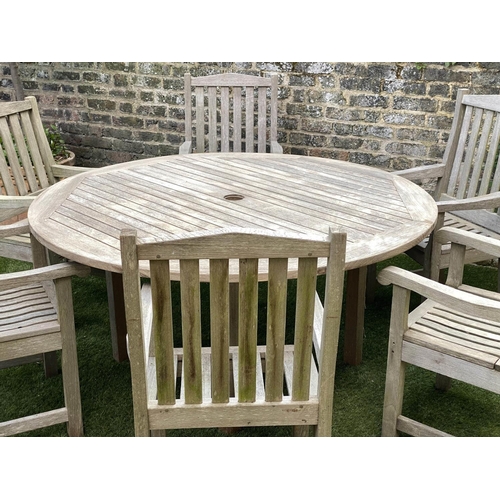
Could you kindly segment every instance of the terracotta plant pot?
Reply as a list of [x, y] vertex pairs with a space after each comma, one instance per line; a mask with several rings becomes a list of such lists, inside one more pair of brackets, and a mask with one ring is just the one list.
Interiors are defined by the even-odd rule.
[[71, 151], [69, 151], [69, 157], [61, 160], [57, 160], [56, 158], [56, 163], [60, 165], [63, 165], [74, 166], [75, 162], [75, 153]]

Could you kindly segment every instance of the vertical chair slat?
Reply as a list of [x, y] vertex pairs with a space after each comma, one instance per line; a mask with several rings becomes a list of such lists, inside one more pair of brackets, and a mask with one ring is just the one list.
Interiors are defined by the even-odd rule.
[[196, 153], [203, 153], [205, 149], [205, 136], [204, 113], [204, 96], [202, 87], [198, 87], [195, 89], [196, 105]]
[[183, 354], [183, 373], [185, 381], [185, 402], [188, 404], [196, 404], [202, 402], [202, 377], [201, 354], [201, 312], [199, 278], [199, 261], [194, 259], [186, 259], [180, 261], [180, 278], [182, 313], [182, 338], [184, 351]]
[[295, 350], [293, 373], [292, 399], [295, 401], [307, 400], [309, 397], [309, 392], [311, 361], [315, 300], [316, 279], [317, 273], [317, 258], [300, 258], [298, 268], [297, 287], [296, 310], [295, 341], [294, 340]]
[[174, 355], [172, 304], [170, 276], [169, 261], [150, 261], [151, 290], [153, 305], [153, 314], [152, 333], [156, 363], [157, 391], [157, 397], [159, 404], [175, 404], [175, 372], [173, 364]]
[[277, 141], [277, 90], [278, 76], [274, 74], [271, 78], [271, 99], [270, 122], [270, 141]]
[[[239, 366], [238, 349], [234, 347], [230, 348], [231, 354], [230, 361], [231, 373], [231, 377], [233, 382], [234, 394], [237, 396], [239, 392], [238, 376], [239, 372]], [[230, 395], [233, 396], [233, 394]]]
[[267, 120], [266, 113], [267, 108], [266, 103], [266, 88], [262, 87], [258, 87], [258, 118], [257, 122], [258, 128], [258, 153], [266, 153], [266, 124]]
[[185, 401], [185, 380], [184, 375], [183, 354], [182, 349], [177, 349], [174, 351], [175, 357], [174, 364], [177, 364], [178, 375], [180, 378], [180, 395], [179, 399], [183, 402]]
[[229, 152], [229, 110], [230, 106], [229, 101], [229, 87], [222, 87], [220, 92], [221, 94], [221, 152]]
[[476, 152], [475, 144], [476, 145], [482, 122], [483, 110], [478, 108], [474, 114], [474, 118], [468, 140], [469, 144], [466, 153], [462, 166], [462, 173], [458, 187], [456, 197], [462, 200], [466, 195], [466, 191], [468, 183], [470, 179], [470, 173], [473, 165], [474, 155]]
[[229, 391], [230, 387], [229, 370], [229, 261], [226, 259], [214, 259], [210, 261], [210, 324], [212, 355], [212, 398], [214, 403], [224, 403], [229, 401]]
[[29, 153], [27, 149], [23, 132], [19, 118], [17, 115], [11, 115], [10, 121], [11, 131], [16, 143], [16, 152], [21, 164], [25, 178], [29, 186], [30, 192], [35, 192], [39, 190], [39, 188]]
[[[22, 126], [27, 145], [29, 149], [29, 153], [37, 176], [39, 185], [42, 189], [50, 186], [47, 175], [39, 149], [30, 117], [33, 114], [29, 111], [25, 111], [20, 114]], [[38, 188], [38, 184], [36, 184], [35, 188]]]
[[[284, 370], [285, 380], [289, 391], [293, 387], [293, 372], [294, 352], [291, 348], [291, 346], [286, 345], [284, 353]], [[311, 352], [310, 355], [311, 357], [310, 370], [309, 397], [316, 397], [318, 392], [318, 381], [319, 379], [318, 374], [318, 370], [315, 363], [313, 357]]]
[[202, 397], [203, 401], [208, 402], [212, 399], [211, 372], [211, 353], [206, 351], [202, 350], [201, 358], [202, 368]]
[[256, 388], [256, 401], [265, 401], [265, 391], [264, 376], [266, 364], [262, 356], [262, 351], [260, 348], [257, 353], [257, 357]]
[[313, 333], [313, 342], [315, 351], [318, 352], [321, 350], [322, 330], [324, 309], [320, 297], [316, 291], [315, 302], [314, 322]]
[[43, 161], [44, 165], [46, 165], [45, 172], [51, 185], [55, 183], [56, 181], [51, 168], [49, 167], [55, 163], [50, 146], [47, 139], [44, 127], [41, 120], [37, 102], [35, 96], [29, 96], [25, 99], [30, 102], [31, 108], [30, 119], [36, 139], [41, 157]]
[[246, 97], [245, 108], [246, 116], [245, 139], [245, 152], [254, 152], [254, 91], [253, 87], [246, 87]]
[[478, 185], [483, 172], [484, 162], [491, 134], [491, 130], [493, 117], [493, 111], [486, 111], [484, 114], [484, 119], [481, 126], [482, 129], [481, 136], [473, 161], [472, 173], [470, 177], [469, 184], [466, 190], [467, 192], [466, 198], [477, 196]]
[[[479, 194], [486, 194], [490, 192], [496, 192], [500, 190], [500, 170], [499, 166], [500, 162], [500, 154], [497, 159], [497, 154], [500, 142], [500, 113], [495, 113], [495, 123], [485, 169], [486, 171], [483, 177], [482, 183]], [[493, 179], [490, 186], [491, 172], [494, 167], [495, 171]], [[494, 164], [495, 160], [497, 160], [497, 165]]]
[[256, 387], [257, 333], [258, 289], [258, 259], [240, 259], [239, 286], [239, 318], [238, 341], [239, 350], [238, 399], [241, 402], [255, 402]]
[[451, 196], [455, 196], [455, 191], [459, 176], [460, 175], [464, 152], [466, 148], [469, 129], [472, 118], [473, 110], [470, 106], [466, 106], [461, 129], [459, 135], [458, 143], [456, 147], [456, 151], [448, 185], [448, 190], [447, 194]]
[[[16, 193], [6, 159], [3, 153], [3, 149], [0, 148], [0, 178], [2, 182], [2, 194], [11, 195], [15, 195]], [[0, 117], [0, 122], [2, 120]]]
[[151, 288], [150, 284], [143, 284], [141, 288], [141, 301], [142, 323], [143, 330], [146, 368], [146, 376], [148, 395], [148, 400], [157, 399], [157, 382], [156, 369], [155, 344], [153, 334], [153, 308]]
[[210, 152], [217, 152], [217, 102], [216, 87], [208, 87], [207, 93], [208, 95], [208, 150]]
[[16, 150], [12, 137], [11, 131], [8, 120], [5, 118], [0, 118], [0, 136], [7, 156], [7, 160], [10, 167], [10, 170], [15, 182], [18, 193], [15, 192], [15, 188], [13, 194], [26, 195], [28, 191], [27, 191]]
[[292, 349], [287, 345], [284, 351], [284, 369], [285, 379], [287, 386], [287, 388], [290, 395], [293, 384], [293, 367], [294, 353]]
[[268, 289], [267, 326], [266, 351], [266, 401], [281, 401], [283, 392], [284, 346], [285, 340], [286, 318], [287, 286], [287, 271], [288, 259], [285, 258], [281, 259], [269, 259]]
[[191, 89], [191, 75], [187, 73], [184, 76], [184, 89], [185, 111], [185, 135], [186, 141], [192, 141], [192, 112]]
[[241, 98], [242, 88], [240, 87], [234, 87], [233, 90], [233, 152], [242, 152], [241, 143], [242, 139], [241, 135], [242, 121], [242, 102]]

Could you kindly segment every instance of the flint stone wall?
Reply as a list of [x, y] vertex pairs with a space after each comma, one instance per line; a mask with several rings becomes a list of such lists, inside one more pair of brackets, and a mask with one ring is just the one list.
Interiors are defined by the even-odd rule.
[[[46, 125], [56, 123], [68, 145], [77, 155], [77, 165], [97, 167], [130, 160], [162, 155], [176, 154], [184, 138], [184, 114], [183, 75], [187, 72], [197, 75], [225, 72], [241, 72], [265, 76], [277, 74], [279, 78], [278, 138], [286, 153], [334, 158], [394, 170], [438, 162], [442, 158], [452, 119], [457, 88], [465, 87], [478, 94], [497, 94], [500, 90], [500, 63], [409, 63], [315, 62], [181, 63], [151, 62], [47, 62], [43, 63], [23, 62], [17, 65], [25, 94], [37, 96], [43, 120]], [[15, 100], [15, 95], [8, 63], [0, 63], [0, 101]]]

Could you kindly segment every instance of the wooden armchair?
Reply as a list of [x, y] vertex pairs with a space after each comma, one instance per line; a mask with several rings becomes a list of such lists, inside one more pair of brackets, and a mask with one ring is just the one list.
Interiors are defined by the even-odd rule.
[[[31, 270], [0, 275], [0, 369], [23, 363], [38, 361], [43, 355], [60, 350], [65, 405], [61, 408], [0, 423], [0, 436], [17, 434], [60, 423], [67, 422], [69, 436], [83, 436], [77, 355], [71, 286], [71, 276], [85, 276], [90, 272], [87, 267], [77, 264], [64, 263], [56, 265], [36, 268]], [[44, 249], [35, 240], [33, 244], [35, 261], [45, 258]], [[0, 227], [0, 236], [5, 237], [11, 235], [15, 229]]]
[[[254, 152], [257, 145], [257, 152], [283, 153], [283, 148], [277, 143], [277, 75], [268, 78], [249, 75], [228, 73], [216, 75], [193, 77], [189, 74], [185, 74], [185, 142], [180, 146], [179, 154], [195, 152]], [[194, 87], [195, 103], [194, 112], [195, 136], [193, 141], [193, 132], [192, 87]]]
[[[500, 95], [470, 95], [466, 89], [458, 89], [455, 112], [449, 138], [442, 163], [434, 165], [419, 167], [394, 173], [413, 180], [436, 178], [437, 182], [433, 197], [437, 203], [439, 212], [436, 230], [443, 226], [454, 227], [500, 239], [500, 218], [496, 211], [500, 204], [500, 174], [499, 161], [500, 127]], [[431, 260], [442, 269], [449, 266], [449, 246], [441, 247], [442, 259], [432, 259], [432, 235], [406, 253], [422, 265], [425, 276], [432, 276], [435, 280], [439, 274], [439, 269], [430, 269]], [[466, 262], [477, 262], [490, 258], [477, 249], [466, 249]]]
[[[25, 216], [30, 204], [36, 196], [59, 179], [88, 170], [87, 168], [56, 165], [44, 130], [35, 97], [30, 96], [21, 101], [0, 103], [0, 178], [0, 224], [7, 225]], [[26, 261], [32, 261], [32, 255], [28, 230], [23, 234], [0, 239], [0, 256]]]
[[[492, 238], [453, 228], [442, 228], [434, 234], [434, 246], [449, 245], [449, 267], [446, 285], [395, 267], [388, 267], [379, 273], [378, 280], [383, 285], [393, 284], [393, 297], [390, 330], [382, 432], [382, 436], [394, 436], [399, 432], [417, 436], [443, 436], [448, 434], [402, 415], [402, 408], [406, 365], [411, 364], [435, 372], [441, 376], [462, 381], [493, 392], [500, 395], [500, 294], [464, 285], [462, 279], [467, 249], [471, 248], [489, 256], [500, 257], [500, 242]], [[428, 298], [409, 314], [409, 299], [411, 291]]]
[[[175, 428], [239, 427], [287, 425], [296, 427], [296, 434], [308, 435], [310, 425], [318, 436], [331, 436], [334, 381], [343, 289], [346, 234], [334, 233], [320, 241], [307, 240], [304, 236], [290, 237], [270, 232], [240, 231], [235, 233], [207, 232], [172, 241], [137, 240], [135, 230], [124, 230], [121, 241], [129, 353], [131, 366], [135, 432], [136, 436], [145, 436]], [[229, 346], [229, 259], [239, 259], [239, 313], [238, 346]], [[299, 258], [294, 343], [285, 342], [288, 258]], [[202, 346], [199, 270], [200, 259], [210, 259], [210, 345]], [[270, 260], [264, 271], [268, 274], [267, 337], [265, 342], [258, 343], [257, 321], [258, 309], [257, 293], [258, 287], [259, 258]], [[180, 259], [180, 281], [182, 346], [175, 346], [169, 268]], [[314, 332], [317, 262], [318, 257], [328, 257], [323, 323], [318, 336]], [[149, 261], [151, 284], [141, 287], [138, 263], [143, 260]]]

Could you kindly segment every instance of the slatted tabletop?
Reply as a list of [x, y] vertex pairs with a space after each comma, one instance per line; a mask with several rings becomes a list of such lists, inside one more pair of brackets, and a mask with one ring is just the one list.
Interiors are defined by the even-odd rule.
[[97, 268], [117, 273], [121, 272], [119, 238], [122, 227], [137, 228], [139, 236], [168, 237], [218, 228], [244, 227], [326, 235], [330, 226], [348, 231], [347, 268], [354, 269], [380, 261], [402, 252], [417, 243], [430, 233], [435, 223], [437, 211], [434, 201], [424, 190], [407, 180], [375, 168], [323, 158], [289, 155], [234, 153], [209, 153], [205, 154], [175, 155], [119, 164], [78, 175], [58, 183], [37, 198], [30, 207], [28, 216], [33, 233], [45, 246], [62, 256]]

